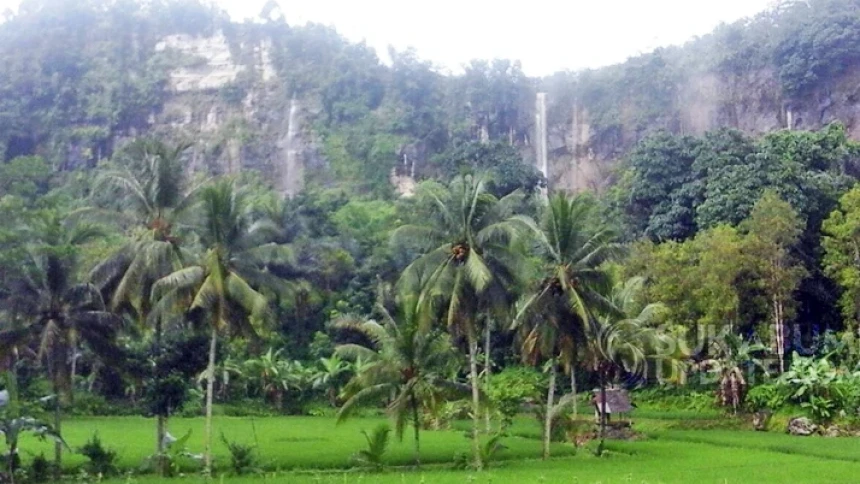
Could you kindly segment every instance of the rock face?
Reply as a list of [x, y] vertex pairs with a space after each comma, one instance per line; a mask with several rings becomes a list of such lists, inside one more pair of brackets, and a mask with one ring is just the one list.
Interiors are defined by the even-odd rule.
[[209, 37], [196, 37], [184, 34], [167, 36], [156, 44], [155, 51], [181, 58], [178, 66], [169, 72], [168, 96], [162, 108], [151, 116], [146, 130], [195, 141], [188, 165], [189, 172], [240, 174], [246, 167], [260, 170], [282, 194], [293, 196], [303, 187], [305, 162], [318, 158], [316, 145], [304, 123], [305, 107], [301, 100], [288, 93], [287, 83], [280, 79], [271, 59], [269, 40], [229, 40], [221, 31]]
[[[534, 132], [534, 136], [520, 141], [524, 159], [539, 162], [537, 158], [547, 156], [546, 174], [551, 188], [570, 191], [603, 190], [615, 179], [617, 163], [640, 139], [657, 130], [696, 135], [722, 127], [735, 128], [754, 135], [781, 129], [816, 129], [836, 120], [843, 122], [853, 138], [860, 139], [860, 66], [831, 81], [828, 88], [815, 91], [799, 100], [784, 99], [777, 73], [767, 68], [728, 76], [710, 72], [691, 73], [671, 86], [672, 97], [662, 106], [643, 104], [641, 92], [614, 99], [611, 108], [549, 90], [544, 100], [548, 114], [545, 122], [537, 122], [541, 104], [530, 103], [521, 119], [522, 132]], [[168, 98], [161, 109], [152, 115], [148, 126], [140, 128], [158, 133], [176, 133], [197, 143], [188, 169], [216, 173], [240, 173], [245, 168], [259, 168], [285, 195], [294, 195], [301, 190], [309, 167], [326, 170], [311, 123], [319, 108], [319, 99], [297, 96], [286, 77], [292, 66], [274, 65], [270, 40], [264, 38], [233, 38], [218, 32], [205, 38], [183, 34], [163, 37], [155, 46], [155, 51], [180, 57], [179, 65], [168, 73]], [[403, 163], [391, 180], [400, 193], [412, 193], [416, 165], [423, 166], [429, 155], [420, 151], [402, 154]], [[488, 136], [485, 126], [481, 136]]]
[[170, 74], [170, 80], [171, 88], [176, 92], [186, 92], [221, 88], [236, 80], [237, 76], [246, 68], [234, 61], [226, 38], [223, 33], [219, 32], [211, 37], [196, 37], [185, 34], [173, 35], [163, 38], [156, 46], [156, 51], [173, 50], [182, 55], [188, 57], [187, 65], [173, 70]]
[[837, 120], [845, 124], [852, 139], [860, 139], [860, 67], [855, 67], [829, 83], [828, 88], [820, 88], [797, 100], [788, 99], [783, 96], [777, 73], [770, 69], [763, 69], [730, 76], [707, 72], [693, 74], [674, 86], [675, 98], [671, 104], [663, 106], [660, 113], [648, 112], [639, 106], [641, 99], [634, 97], [619, 100], [614, 110], [618, 113], [612, 125], [600, 127], [600, 123], [607, 124], [607, 120], [597, 119], [587, 102], [574, 101], [573, 106], [566, 104], [552, 106], [556, 101], [551, 92], [547, 100], [556, 112], [570, 113], [565, 120], [549, 125], [550, 182], [553, 187], [566, 190], [602, 189], [611, 182], [617, 161], [638, 141], [652, 132], [666, 130], [679, 134], [699, 135], [720, 128], [735, 128], [755, 136], [782, 129], [815, 130]]
[[813, 434], [818, 430], [818, 426], [813, 423], [809, 418], [803, 417], [798, 417], [790, 420], [787, 427], [787, 431], [790, 435], [801, 436], [808, 436]]

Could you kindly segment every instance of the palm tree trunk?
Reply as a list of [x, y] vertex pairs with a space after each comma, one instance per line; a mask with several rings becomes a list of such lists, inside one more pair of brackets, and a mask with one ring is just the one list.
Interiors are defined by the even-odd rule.
[[[485, 373], [485, 392], [488, 392], [490, 387], [491, 371], [492, 362], [491, 361], [491, 332], [490, 319], [488, 318], [485, 324], [484, 345], [485, 365], [484, 369]], [[492, 429], [491, 426], [491, 412], [489, 406], [487, 406], [485, 412], [485, 418], [486, 432], [490, 433]]]
[[160, 476], [164, 475], [165, 460], [164, 457], [164, 443], [166, 431], [166, 418], [160, 414], [157, 417], [157, 428], [156, 467], [157, 474]]
[[470, 333], [469, 342], [470, 380], [472, 399], [472, 439], [474, 458], [474, 465], [477, 470], [482, 470], [482, 464], [480, 452], [479, 430], [480, 408], [480, 398], [478, 374], [478, 358], [477, 354], [478, 350], [478, 343], [474, 335]]
[[576, 422], [578, 419], [578, 408], [577, 393], [577, 389], [575, 369], [572, 363], [570, 369], [571, 391], [573, 398], [572, 404], [573, 420]]
[[[66, 354], [62, 350], [62, 345], [57, 345], [50, 350], [50, 359], [48, 362], [49, 376], [51, 377], [54, 396], [54, 430], [59, 434], [61, 431], [61, 413], [62, 403], [61, 392], [62, 386], [60, 381], [64, 367]], [[55, 442], [54, 454], [54, 468], [53, 472], [55, 481], [59, 481], [61, 476], [62, 454], [63, 449], [60, 442]]]
[[337, 397], [337, 390], [334, 386], [330, 386], [328, 390], [329, 400], [330, 403], [333, 408], [337, 408], [337, 402], [338, 404]]
[[71, 345], [71, 353], [70, 374], [69, 397], [69, 402], [72, 406], [74, 403], [74, 399], [75, 381], [77, 373], [77, 342], [73, 341]]
[[600, 399], [599, 417], [600, 419], [600, 437], [599, 450], [598, 454], [602, 453], [604, 445], [605, 435], [607, 420], [606, 390], [606, 385], [604, 372], [602, 368], [598, 368], [599, 377]]
[[[157, 474], [164, 477], [166, 464], [165, 460], [164, 443], [166, 434], [167, 418], [168, 417], [159, 412], [157, 416], [156, 449], [157, 463], [156, 461]], [[156, 361], [160, 361], [161, 353], [162, 325], [160, 316], [156, 321], [154, 338], [155, 342], [155, 347]], [[156, 365], [154, 377], [156, 387], [159, 387], [160, 370]]]
[[205, 420], [205, 442], [204, 465], [204, 472], [208, 479], [212, 473], [212, 411], [215, 371], [215, 365], [217, 338], [217, 330], [214, 326], [211, 331], [211, 338], [209, 352], [209, 359], [207, 369], [206, 415]]
[[543, 440], [543, 458], [546, 459], [550, 457], [550, 445], [552, 430], [552, 416], [554, 403], [554, 399], [556, 387], [556, 362], [554, 358], [550, 360], [550, 376], [545, 413], [544, 431]]
[[7, 462], [7, 471], [8, 477], [10, 484], [15, 484], [15, 461], [14, 457], [17, 453], [17, 443], [13, 442], [9, 448], [9, 454]]
[[[17, 373], [17, 349], [13, 348], [7, 373], [7, 388], [9, 399], [7, 406], [8, 415], [12, 418], [16, 418], [20, 416], [18, 410]], [[17, 437], [11, 441], [9, 446], [8, 469], [9, 483], [15, 484], [15, 457], [17, 454]]]
[[418, 404], [414, 394], [414, 392], [411, 396], [412, 403], [414, 435], [415, 461], [416, 467], [420, 468], [421, 463], [420, 456], [420, 429], [421, 421], [420, 423]]
[[[54, 430], [61, 435], [61, 400], [59, 394], [59, 386], [55, 381], [53, 390], [55, 395], [54, 400]], [[62, 456], [62, 444], [59, 442], [55, 442], [55, 449], [54, 468], [53, 473], [55, 482], [59, 482], [61, 474]]]

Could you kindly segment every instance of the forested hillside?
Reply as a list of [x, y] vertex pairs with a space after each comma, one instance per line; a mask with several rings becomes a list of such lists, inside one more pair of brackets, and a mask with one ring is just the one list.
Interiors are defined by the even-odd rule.
[[[415, 52], [391, 52], [392, 64], [387, 67], [368, 46], [348, 42], [331, 29], [320, 25], [290, 26], [290, 15], [270, 4], [257, 23], [234, 23], [223, 14], [190, 0], [147, 2], [89, 0], [78, 2], [27, 0], [19, 13], [0, 25], [0, 56], [6, 62], [1, 76], [0, 143], [5, 160], [38, 153], [59, 169], [96, 165], [131, 135], [157, 133], [196, 141], [188, 168], [205, 172], [236, 172], [246, 167], [265, 171], [281, 192], [296, 193], [303, 185], [331, 186], [350, 179], [349, 190], [388, 196], [391, 174], [418, 178], [444, 173], [448, 152], [482, 139], [513, 145], [529, 163], [533, 158], [535, 92], [548, 91], [549, 112], [550, 184], [560, 188], [604, 187], [615, 177], [613, 167], [644, 135], [662, 129], [695, 136], [725, 126], [756, 135], [782, 128], [817, 129], [835, 120], [846, 124], [850, 137], [858, 136], [856, 52], [860, 43], [860, 4], [846, 0], [788, 2], [755, 18], [725, 26], [684, 46], [662, 49], [609, 68], [529, 79], [514, 60], [473, 61], [460, 76], [441, 76]], [[411, 180], [398, 179], [402, 190]]]
[[[553, 440], [578, 440], [578, 398], [585, 387], [606, 398], [607, 386], [654, 386], [713, 411], [801, 410], [821, 424], [860, 416], [860, 142], [860, 0], [790, 2], [681, 46], [663, 49], [605, 69], [530, 79], [513, 60], [473, 61], [461, 75], [442, 75], [416, 52], [389, 52], [390, 66], [365, 45], [348, 42], [329, 27], [291, 24], [289, 14], [270, 2], [256, 22], [238, 23], [197, 0], [25, 0], [0, 26], [0, 367], [5, 372], [3, 398], [38, 401], [24, 410], [50, 408], [56, 431], [67, 413], [157, 416], [158, 441], [148, 470], [169, 475], [166, 426], [171, 415], [206, 416], [203, 468], [212, 475], [213, 407], [228, 414], [319, 414], [387, 411], [395, 420], [397, 437], [413, 426], [415, 465], [420, 464], [420, 431], [471, 419], [469, 456], [455, 458], [459, 467], [488, 465], [523, 409], [537, 410], [542, 456], [549, 457]], [[548, 175], [535, 168], [535, 100], [539, 92], [548, 96]], [[0, 405], [0, 425], [37, 425], [16, 405]], [[374, 439], [388, 439], [381, 429], [362, 456], [374, 469]], [[599, 424], [597, 455], [603, 453], [608, 421]], [[58, 444], [54, 472], [60, 477], [63, 446]], [[14, 476], [15, 458], [3, 468]]]

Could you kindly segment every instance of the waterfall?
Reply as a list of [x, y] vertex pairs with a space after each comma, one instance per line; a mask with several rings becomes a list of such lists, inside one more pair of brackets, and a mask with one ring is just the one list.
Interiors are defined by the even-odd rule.
[[[536, 164], [546, 179], [548, 185], [548, 164], [547, 141], [547, 123], [546, 100], [546, 93], [537, 93], [535, 121], [536, 132], [535, 136]], [[548, 187], [543, 190], [544, 197], [547, 197]]]
[[287, 130], [286, 134], [278, 143], [282, 153], [283, 159], [283, 164], [280, 170], [280, 174], [279, 187], [282, 193], [290, 197], [295, 196], [302, 187], [304, 174], [304, 167], [301, 160], [302, 144], [301, 136], [300, 105], [300, 101], [294, 97], [290, 101]]

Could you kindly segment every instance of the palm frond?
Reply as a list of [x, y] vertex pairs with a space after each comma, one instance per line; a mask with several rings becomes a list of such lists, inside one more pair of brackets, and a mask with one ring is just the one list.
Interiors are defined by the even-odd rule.
[[152, 288], [152, 300], [157, 301], [165, 292], [180, 288], [192, 290], [203, 282], [204, 275], [204, 268], [197, 266], [192, 266], [177, 271], [156, 281]]
[[469, 282], [479, 293], [484, 291], [487, 287], [492, 279], [492, 273], [481, 256], [476, 251], [471, 250], [466, 258], [464, 268]]
[[237, 274], [232, 272], [227, 275], [225, 282], [225, 289], [230, 299], [235, 301], [253, 316], [261, 316], [268, 311], [268, 302], [264, 296], [255, 290], [241, 277]]

